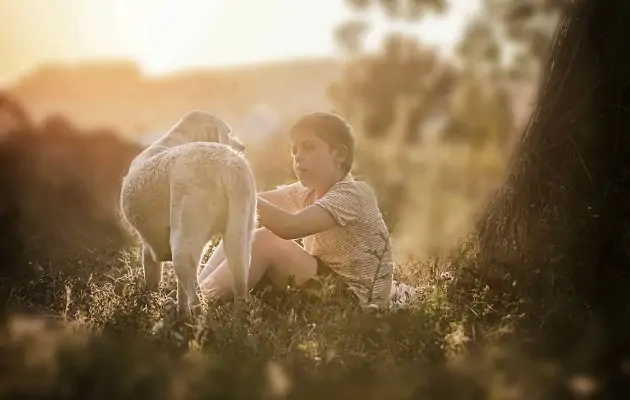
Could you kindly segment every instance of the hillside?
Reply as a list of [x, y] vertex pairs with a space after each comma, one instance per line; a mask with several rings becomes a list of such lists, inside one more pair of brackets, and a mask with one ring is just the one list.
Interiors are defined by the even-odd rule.
[[245, 137], [263, 133], [261, 118], [266, 118], [267, 123], [292, 117], [297, 113], [317, 109], [327, 109], [331, 107], [326, 95], [328, 85], [341, 71], [342, 63], [331, 60], [301, 60], [294, 62], [266, 64], [226, 69], [192, 71], [156, 78], [144, 76], [138, 67], [133, 64], [124, 62], [104, 62], [80, 64], [75, 66], [59, 65], [44, 66], [17, 82], [9, 90], [21, 104], [28, 108], [34, 120], [39, 121], [51, 114], [62, 114], [83, 128], [92, 128], [105, 125], [122, 132], [127, 136], [134, 137], [138, 135], [168, 129], [187, 109], [201, 108], [213, 111], [225, 118]]

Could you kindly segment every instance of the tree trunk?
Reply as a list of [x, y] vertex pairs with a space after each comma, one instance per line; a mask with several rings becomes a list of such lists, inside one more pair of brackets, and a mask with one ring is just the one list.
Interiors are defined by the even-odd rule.
[[507, 181], [487, 210], [486, 216], [478, 226], [480, 276], [499, 280], [510, 285], [501, 290], [513, 290], [513, 281], [519, 295], [539, 312], [559, 307], [562, 301], [585, 305], [602, 324], [611, 350], [627, 343], [627, 335], [630, 330], [630, 45], [630, 3], [626, 0], [584, 0], [573, 2], [559, 23], [541, 84], [536, 108], [514, 154]]

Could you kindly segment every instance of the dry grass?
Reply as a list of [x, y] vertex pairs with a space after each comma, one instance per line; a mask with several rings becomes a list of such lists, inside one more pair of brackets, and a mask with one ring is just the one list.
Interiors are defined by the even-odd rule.
[[[147, 294], [140, 290], [141, 273], [136, 249], [121, 253], [123, 267], [107, 273], [82, 276], [43, 275], [8, 293], [7, 317], [0, 344], [5, 365], [0, 392], [1, 398], [132, 398], [140, 395], [144, 398], [184, 399], [203, 398], [374, 398], [401, 399], [424, 398], [513, 398], [544, 399], [569, 392], [564, 372], [556, 365], [536, 361], [514, 350], [506, 352], [495, 346], [509, 337], [510, 329], [519, 318], [507, 316], [498, 323], [485, 321], [492, 312], [481, 289], [464, 307], [448, 297], [445, 282], [436, 279], [428, 284], [419, 300], [406, 309], [394, 312], [378, 312], [360, 309], [330, 290], [310, 294], [292, 290], [283, 294], [275, 294], [264, 290], [252, 297], [247, 311], [234, 331], [231, 305], [223, 303], [206, 304], [206, 314], [190, 325], [179, 324], [166, 304], [176, 287], [171, 268], [165, 268], [165, 278], [158, 294]], [[21, 319], [27, 313], [38, 317]]]

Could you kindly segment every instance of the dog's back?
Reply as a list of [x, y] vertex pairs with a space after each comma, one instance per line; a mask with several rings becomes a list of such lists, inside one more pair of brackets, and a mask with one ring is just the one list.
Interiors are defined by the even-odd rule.
[[255, 203], [255, 184], [249, 164], [244, 158], [228, 146], [206, 142], [193, 142], [166, 149], [139, 163], [129, 171], [123, 182], [121, 194], [121, 207], [124, 217], [151, 245], [156, 254], [164, 261], [168, 260], [170, 252], [170, 217], [172, 209], [176, 208], [184, 195], [195, 193], [199, 209], [204, 208], [213, 213], [205, 222], [214, 233], [224, 235], [231, 206], [236, 207], [241, 204]]
[[[179, 146], [165, 153], [169, 160], [169, 180], [171, 196], [179, 192], [182, 196], [189, 194], [194, 189], [206, 205], [216, 209], [218, 213], [216, 220], [226, 220], [227, 216], [240, 204], [250, 203], [256, 199], [255, 181], [249, 164], [245, 158], [228, 146], [215, 143], [206, 143], [198, 142]], [[214, 233], [224, 234], [225, 226], [218, 224]], [[171, 198], [172, 204], [176, 204], [177, 199]]]

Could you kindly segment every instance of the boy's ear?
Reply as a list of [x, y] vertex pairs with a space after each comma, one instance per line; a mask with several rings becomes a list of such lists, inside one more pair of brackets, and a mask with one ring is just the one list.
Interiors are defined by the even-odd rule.
[[341, 146], [337, 146], [335, 150], [338, 158], [340, 158], [341, 162], [342, 162], [346, 160], [348, 156], [348, 147], [345, 145], [339, 145]]

